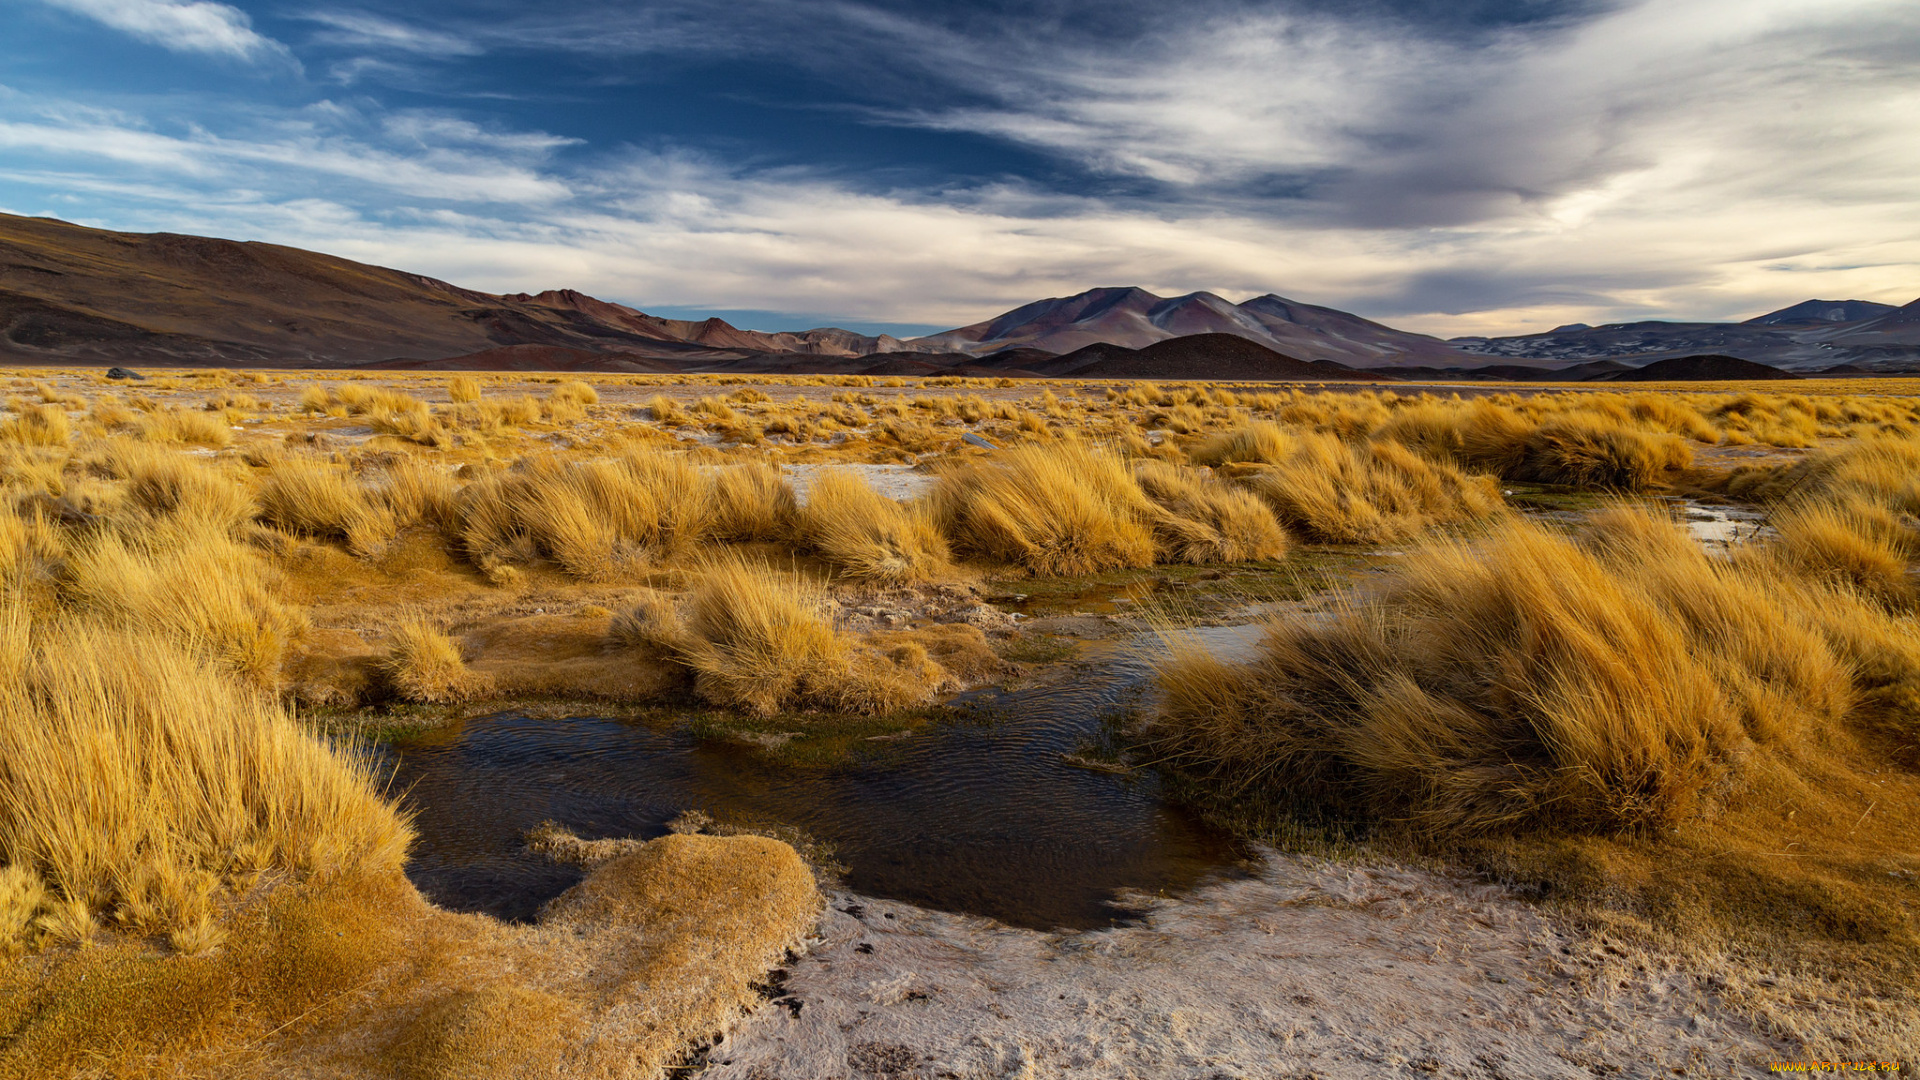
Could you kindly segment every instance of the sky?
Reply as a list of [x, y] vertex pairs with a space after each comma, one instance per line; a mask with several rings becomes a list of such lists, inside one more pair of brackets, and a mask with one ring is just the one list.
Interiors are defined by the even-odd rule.
[[1811, 297], [1905, 303], [1920, 296], [1920, 25], [1914, 0], [1182, 0], [998, 0], [970, 3], [829, 0], [397, 1], [355, 6], [322, 0], [0, 0], [0, 209], [131, 231], [176, 231], [291, 244], [503, 293], [569, 287], [670, 317], [721, 315], [754, 330], [830, 325], [911, 335], [975, 322], [1034, 299], [1131, 284], [1169, 296], [1204, 289], [1236, 301], [1271, 292], [1440, 336], [1534, 332], [1565, 323], [1744, 318]]

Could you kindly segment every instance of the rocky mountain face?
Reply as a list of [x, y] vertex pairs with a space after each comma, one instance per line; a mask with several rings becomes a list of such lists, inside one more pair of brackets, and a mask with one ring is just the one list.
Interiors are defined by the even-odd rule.
[[1567, 363], [1611, 358], [1637, 367], [1665, 359], [1704, 353], [1725, 354], [1787, 370], [1816, 371], [1843, 364], [1884, 372], [1920, 370], [1920, 299], [1903, 307], [1856, 300], [1810, 300], [1738, 323], [1680, 323], [1652, 321], [1596, 326], [1571, 325], [1541, 334], [1510, 337], [1453, 339], [1447, 343], [1460, 351], [1485, 356], [1547, 360]]

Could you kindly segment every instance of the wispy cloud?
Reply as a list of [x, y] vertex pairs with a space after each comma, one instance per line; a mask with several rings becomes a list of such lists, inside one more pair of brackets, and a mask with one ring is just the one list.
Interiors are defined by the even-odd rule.
[[0, 113], [0, 146], [21, 157], [34, 154], [53, 164], [89, 160], [163, 171], [251, 190], [311, 189], [318, 180], [331, 179], [394, 195], [441, 202], [492, 202], [532, 209], [571, 197], [571, 186], [542, 167], [551, 152], [574, 141], [542, 133], [488, 130], [472, 122], [429, 112], [364, 115], [359, 109], [326, 101], [298, 110], [251, 115], [237, 110], [228, 120], [242, 130], [224, 135], [193, 125], [178, 134], [155, 130], [120, 113], [41, 102], [19, 102], [12, 118]]
[[248, 14], [235, 7], [212, 0], [46, 0], [49, 4], [90, 18], [129, 35], [173, 51], [226, 56], [250, 62], [291, 61], [291, 55], [282, 44], [253, 30]]
[[480, 44], [467, 36], [405, 23], [363, 11], [336, 10], [311, 12], [301, 17], [326, 27], [314, 35], [314, 40], [321, 44], [409, 53], [436, 58], [475, 56], [486, 51]]

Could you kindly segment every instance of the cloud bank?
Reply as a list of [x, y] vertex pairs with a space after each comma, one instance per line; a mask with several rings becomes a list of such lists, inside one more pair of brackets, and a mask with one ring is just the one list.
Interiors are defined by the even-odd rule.
[[[1378, 12], [1362, 17], [1277, 5], [1205, 6], [1080, 33], [1057, 15], [1055, 31], [904, 14], [864, 4], [738, 5], [716, 24], [709, 5], [580, 10], [534, 21], [416, 22], [355, 12], [314, 14], [315, 49], [436, 65], [573, 56], [598, 64], [694, 54], [769, 64], [774, 53], [815, 79], [867, 62], [866, 92], [819, 104], [861, 127], [1004, 145], [1053, 164], [1044, 170], [910, 178], [651, 136], [561, 135], [462, 106], [393, 108], [375, 98], [180, 116], [176, 104], [123, 98], [107, 108], [45, 93], [0, 97], [0, 203], [123, 227], [163, 227], [277, 239], [506, 292], [566, 285], [643, 305], [839, 312], [852, 319], [956, 326], [1038, 297], [1114, 283], [1243, 297], [1272, 290], [1434, 333], [1520, 332], [1570, 321], [1742, 317], [1814, 295], [1907, 302], [1920, 284], [1920, 24], [1892, 0], [1678, 0], [1620, 5], [1521, 24], [1436, 28]], [[58, 0], [72, 9], [188, 8], [128, 0]], [[213, 4], [205, 18], [251, 35], [244, 13]]]

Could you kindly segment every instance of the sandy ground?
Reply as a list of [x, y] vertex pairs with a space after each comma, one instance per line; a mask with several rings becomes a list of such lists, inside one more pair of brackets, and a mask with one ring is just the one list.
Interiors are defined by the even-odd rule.
[[1208, 1080], [1414, 1076], [1533, 1078], [1760, 1075], [1789, 1054], [1715, 999], [1703, 976], [1587, 946], [1502, 890], [1397, 868], [1362, 868], [1270, 855], [1255, 876], [1209, 885], [1182, 899], [1157, 901], [1140, 924], [1074, 934], [1046, 934], [849, 894], [834, 895], [814, 948], [788, 969], [775, 997], [748, 1017], [708, 1054], [704, 1080], [943, 1080], [1046, 1077]]

